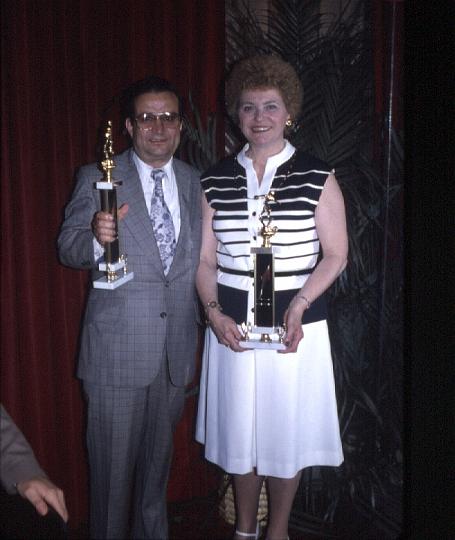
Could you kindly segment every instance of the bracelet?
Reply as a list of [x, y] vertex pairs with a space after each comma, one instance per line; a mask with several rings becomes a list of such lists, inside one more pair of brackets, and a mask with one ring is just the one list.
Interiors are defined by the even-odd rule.
[[222, 311], [222, 307], [221, 306], [217, 301], [213, 300], [208, 302], [207, 302], [204, 308], [204, 309], [207, 314], [208, 309], [211, 308], [215, 308], [219, 310], [220, 311]]
[[205, 304], [204, 309], [206, 317], [206, 324], [209, 325], [210, 323], [208, 316], [208, 310], [211, 308], [215, 308], [219, 310], [220, 312], [222, 311], [222, 307], [221, 306], [217, 301], [214, 300], [207, 302], [206, 305]]
[[311, 305], [311, 302], [303, 295], [296, 295], [296, 297], [304, 300], [307, 304], [307, 309], [309, 309]]

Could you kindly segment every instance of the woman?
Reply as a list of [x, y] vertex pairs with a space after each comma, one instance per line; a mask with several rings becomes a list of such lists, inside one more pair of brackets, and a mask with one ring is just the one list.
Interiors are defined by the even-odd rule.
[[[233, 475], [237, 518], [235, 539], [259, 537], [256, 520], [259, 496], [263, 480], [267, 477], [269, 496], [268, 540], [286, 539], [290, 512], [303, 467], [319, 465], [339, 466], [343, 460], [339, 430], [330, 347], [323, 294], [345, 267], [348, 246], [343, 198], [333, 172], [322, 162], [297, 150], [285, 139], [284, 134], [300, 111], [302, 96], [301, 84], [292, 66], [274, 56], [257, 56], [243, 60], [234, 67], [226, 86], [227, 111], [238, 124], [248, 142], [239, 154], [221, 161], [202, 176], [203, 196], [203, 234], [200, 264], [197, 275], [198, 292], [205, 308], [208, 326], [206, 333], [196, 438], [205, 445], [205, 457]], [[265, 196], [274, 191], [275, 202], [270, 203], [272, 225], [278, 229], [272, 240], [275, 256], [275, 288], [277, 318], [285, 324], [285, 350], [247, 350], [240, 345], [242, 338], [241, 323], [253, 322], [253, 258], [250, 248], [262, 245], [260, 214], [263, 209]]]

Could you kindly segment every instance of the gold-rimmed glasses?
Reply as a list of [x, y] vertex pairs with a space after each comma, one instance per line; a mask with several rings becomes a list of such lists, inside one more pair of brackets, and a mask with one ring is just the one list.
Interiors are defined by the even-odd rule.
[[156, 114], [154, 113], [147, 112], [138, 115], [134, 118], [139, 128], [143, 130], [149, 130], [153, 128], [159, 120], [163, 127], [176, 128], [180, 126], [181, 121], [181, 117], [179, 113], [173, 112], [165, 112]]

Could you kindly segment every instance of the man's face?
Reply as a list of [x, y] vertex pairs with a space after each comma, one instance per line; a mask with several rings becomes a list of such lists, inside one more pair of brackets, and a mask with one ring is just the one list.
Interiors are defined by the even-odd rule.
[[[169, 123], [160, 119], [155, 119], [147, 124], [146, 129], [142, 128], [136, 120], [131, 121], [128, 117], [126, 120], [126, 127], [132, 139], [134, 149], [138, 156], [146, 163], [154, 167], [161, 167], [167, 163], [174, 153], [178, 146], [180, 141], [181, 122], [180, 120], [174, 125], [169, 125]], [[150, 113], [157, 115], [164, 113], [179, 114], [179, 105], [177, 97], [172, 92], [162, 92], [156, 93], [150, 92], [142, 94], [135, 99], [135, 118], [146, 113]]]

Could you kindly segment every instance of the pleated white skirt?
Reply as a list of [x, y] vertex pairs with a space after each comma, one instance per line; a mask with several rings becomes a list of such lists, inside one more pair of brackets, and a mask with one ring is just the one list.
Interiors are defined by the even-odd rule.
[[244, 474], [256, 469], [257, 474], [291, 479], [302, 468], [315, 465], [338, 466], [343, 462], [343, 456], [339, 428], [330, 345], [326, 320], [303, 325], [304, 335], [296, 353], [279, 354], [275, 351], [255, 350], [237, 353], [219, 344], [211, 328], [206, 330], [196, 431], [196, 439], [205, 445], [205, 455], [208, 460], [220, 466], [228, 473]]

